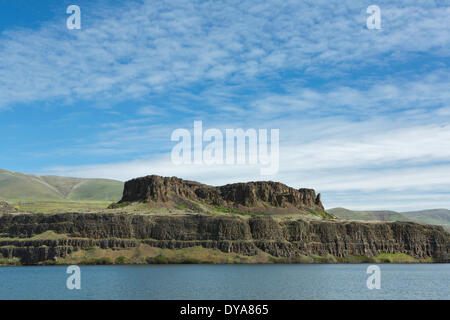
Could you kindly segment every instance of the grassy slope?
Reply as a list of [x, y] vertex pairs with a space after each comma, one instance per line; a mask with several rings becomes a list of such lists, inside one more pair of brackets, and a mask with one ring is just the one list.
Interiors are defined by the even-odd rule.
[[36, 201], [49, 200], [85, 200], [108, 201], [117, 201], [121, 198], [123, 187], [123, 183], [119, 181], [104, 179], [91, 179], [71, 178], [52, 176], [42, 176], [22, 174], [0, 169], [0, 199], [11, 200], [32, 200]]
[[446, 225], [450, 226], [450, 210], [444, 209], [433, 209], [429, 210], [426, 210], [406, 212], [402, 212], [402, 214], [409, 219], [415, 221], [419, 221], [430, 224], [435, 224]]
[[400, 213], [393, 211], [356, 211], [350, 210], [343, 208], [334, 208], [326, 211], [337, 216], [343, 219], [351, 220], [382, 221], [404, 221], [409, 220], [405, 216]]
[[32, 175], [27, 175], [1, 170], [0, 173], [0, 198], [8, 200], [11, 199], [19, 199], [26, 198], [30, 199], [34, 197], [36, 199], [61, 199], [62, 197], [58, 190], [41, 180], [37, 177]]
[[384, 221], [411, 221], [437, 225], [441, 225], [448, 230], [450, 230], [450, 210], [444, 209], [433, 209], [427, 210], [406, 212], [384, 211], [354, 211], [343, 208], [333, 208], [326, 211], [337, 216], [342, 219], [355, 220], [362, 220], [373, 221], [377, 220]]
[[72, 212], [77, 213], [96, 212], [100, 212], [106, 209], [110, 202], [106, 201], [92, 201], [88, 200], [76, 201], [72, 201], [63, 199], [61, 200], [50, 200], [28, 201], [23, 201], [17, 200], [9, 201], [10, 204], [17, 208], [17, 212], [22, 213], [42, 213], [46, 214], [65, 213], [70, 213]]
[[80, 199], [85, 200], [91, 200], [106, 201], [115, 202], [121, 199], [123, 191], [123, 183], [118, 181], [102, 179], [98, 179], [86, 180], [86, 179], [74, 187], [68, 195], [68, 198], [74, 200]]

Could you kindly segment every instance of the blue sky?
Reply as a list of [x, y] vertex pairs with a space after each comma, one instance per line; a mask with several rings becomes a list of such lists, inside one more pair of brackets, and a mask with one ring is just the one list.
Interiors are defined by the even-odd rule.
[[[0, 168], [28, 173], [111, 178], [123, 180], [148, 174], [175, 175], [212, 184], [254, 180], [277, 180], [295, 187], [310, 187], [322, 192], [326, 207], [343, 206], [350, 208], [409, 210], [428, 208], [450, 207], [450, 25], [450, 9], [445, 1], [215, 1], [8, 1], [0, 0]], [[259, 176], [259, 169], [248, 166], [175, 166], [170, 162], [171, 132], [178, 128], [192, 129], [194, 120], [202, 120], [204, 128], [280, 128], [280, 171], [274, 177]], [[82, 30], [66, 29], [66, 7], [72, 4], [80, 5]], [[366, 28], [367, 6], [377, 4], [381, 8], [382, 30], [370, 30]]]

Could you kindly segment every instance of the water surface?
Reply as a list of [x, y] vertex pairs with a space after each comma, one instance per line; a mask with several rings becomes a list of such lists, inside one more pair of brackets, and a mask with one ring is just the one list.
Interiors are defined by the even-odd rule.
[[157, 265], [135, 266], [81, 266], [81, 290], [70, 290], [66, 288], [66, 266], [12, 267], [0, 267], [0, 299], [450, 299], [450, 264], [393, 264], [379, 265], [381, 269], [381, 290], [370, 290], [365, 286], [368, 275], [366, 271], [368, 264], [340, 264], [336, 265]]

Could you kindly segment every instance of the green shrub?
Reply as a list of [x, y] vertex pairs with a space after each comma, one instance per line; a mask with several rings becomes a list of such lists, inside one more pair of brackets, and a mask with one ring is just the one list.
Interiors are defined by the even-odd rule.
[[174, 207], [179, 210], [183, 210], [186, 209], [186, 204], [183, 203]]
[[159, 255], [155, 257], [148, 257], [146, 258], [146, 262], [149, 264], [168, 264], [169, 262], [167, 258], [161, 255]]
[[0, 257], [0, 265], [12, 265], [17, 266], [22, 264], [21, 261], [21, 259], [17, 257], [14, 257], [10, 259], [8, 258], [4, 258]]
[[127, 260], [128, 259], [124, 256], [118, 256], [120, 257], [116, 258], [115, 263], [118, 264], [125, 264]]
[[334, 216], [329, 214], [325, 212], [314, 210], [312, 208], [311, 213], [317, 216], [320, 216], [328, 219], [332, 219], [336, 218]]

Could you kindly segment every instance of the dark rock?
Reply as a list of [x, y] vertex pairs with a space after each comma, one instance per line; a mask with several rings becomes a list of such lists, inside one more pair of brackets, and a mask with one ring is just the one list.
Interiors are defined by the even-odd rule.
[[[60, 257], [64, 257], [74, 251], [94, 246], [103, 248], [122, 249], [134, 247], [142, 243], [161, 248], [178, 249], [195, 246], [218, 249], [224, 252], [231, 252], [254, 256], [259, 249], [274, 256], [288, 258], [313, 255], [343, 257], [351, 255], [372, 257], [382, 253], [404, 253], [419, 259], [431, 258], [440, 262], [449, 262], [450, 245], [450, 234], [441, 227], [407, 222], [362, 223], [356, 222], [332, 221], [276, 220], [270, 217], [253, 217], [247, 220], [236, 216], [217, 216], [195, 215], [173, 216], [151, 216], [107, 213], [85, 214], [68, 213], [49, 215], [16, 215], [6, 214], [0, 217], [0, 233], [3, 237], [23, 239], [0, 240], [0, 252], [5, 258], [20, 257], [23, 264], [32, 264]], [[70, 238], [55, 240], [34, 240], [29, 238], [49, 230], [62, 234], [67, 234]]]
[[131, 180], [126, 182], [124, 188], [123, 196], [120, 202], [167, 202], [171, 200], [178, 201], [181, 199], [204, 202], [211, 205], [220, 206], [237, 207], [244, 211], [255, 211], [251, 209], [259, 206], [264, 208], [271, 207], [278, 208], [295, 209], [306, 212], [310, 210], [318, 210], [323, 212], [324, 208], [320, 199], [320, 194], [316, 196], [315, 190], [302, 188], [298, 190], [277, 182], [266, 181], [230, 184], [218, 187], [210, 186], [191, 181], [182, 180], [176, 177], [164, 177], [152, 175]]

